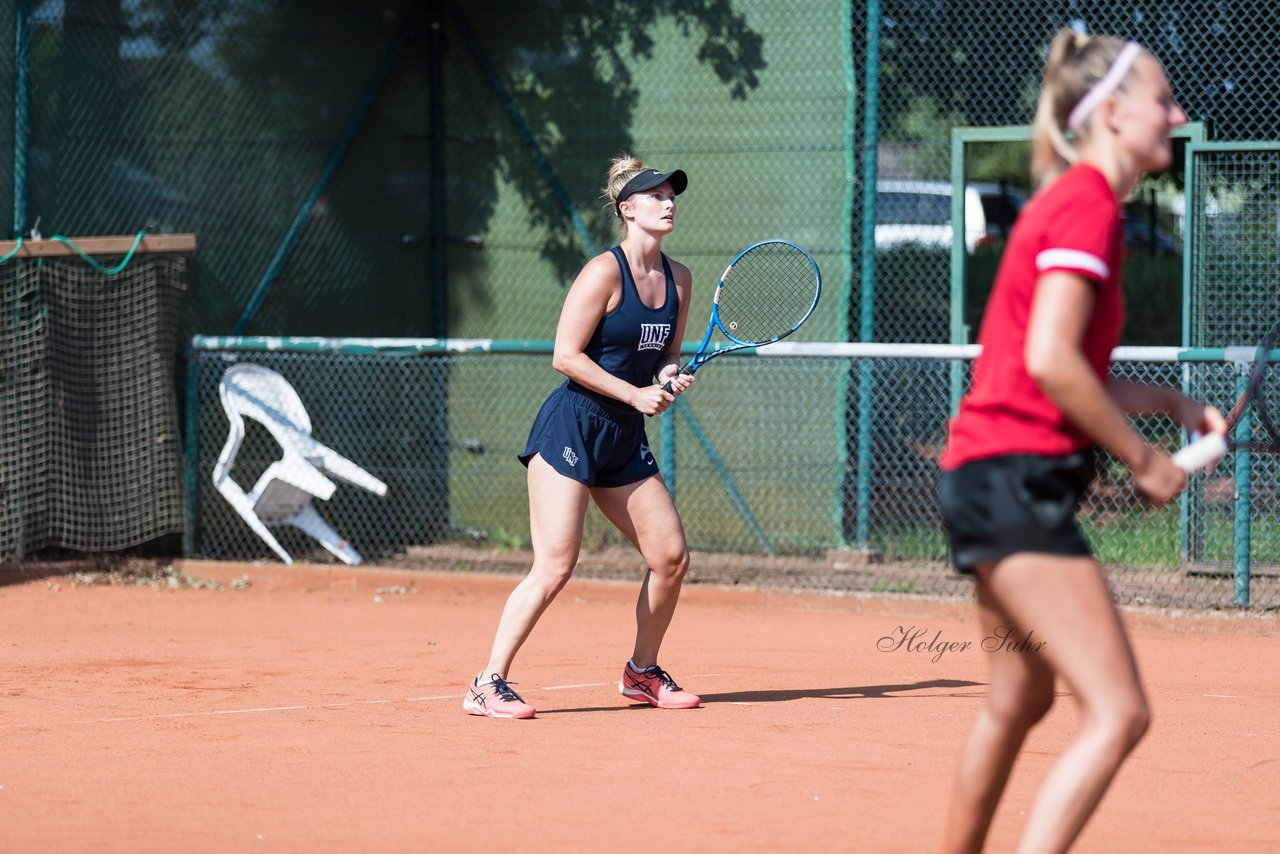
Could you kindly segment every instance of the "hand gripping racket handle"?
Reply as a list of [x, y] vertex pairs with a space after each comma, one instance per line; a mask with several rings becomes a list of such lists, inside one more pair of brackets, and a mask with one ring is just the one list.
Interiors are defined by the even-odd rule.
[[[662, 390], [668, 393], [672, 393], [672, 385], [670, 380], [669, 380], [662, 385]], [[677, 375], [683, 374], [686, 375], [691, 375], [694, 371], [689, 370], [687, 366], [681, 368]]]
[[1187, 473], [1192, 473], [1215, 463], [1227, 453], [1228, 447], [1224, 437], [1216, 433], [1212, 433], [1195, 440], [1175, 453], [1172, 458], [1172, 462]]

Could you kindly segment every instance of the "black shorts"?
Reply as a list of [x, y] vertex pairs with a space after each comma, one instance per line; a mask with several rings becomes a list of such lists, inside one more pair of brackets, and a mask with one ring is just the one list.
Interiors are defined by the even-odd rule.
[[645, 433], [645, 416], [620, 404], [616, 407], [574, 390], [565, 384], [553, 391], [541, 408], [530, 431], [524, 452], [518, 457], [525, 466], [534, 455], [538, 455], [560, 473], [591, 487], [619, 487], [643, 480], [660, 472]]
[[972, 461], [952, 470], [943, 471], [940, 482], [940, 506], [946, 529], [952, 563], [960, 573], [972, 574], [977, 564], [992, 563], [1016, 553], [1043, 553], [1067, 556], [1091, 556], [1091, 551], [1078, 525], [1075, 513], [1096, 472], [1092, 451], [1055, 457], [1023, 454], [1006, 455]]

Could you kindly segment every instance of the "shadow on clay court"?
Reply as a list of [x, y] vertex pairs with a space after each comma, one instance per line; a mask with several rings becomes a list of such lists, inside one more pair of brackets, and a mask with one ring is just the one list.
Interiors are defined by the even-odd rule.
[[[861, 686], [857, 687], [792, 689], [732, 692], [701, 695], [702, 707], [718, 703], [755, 703], [784, 702], [805, 699], [861, 699], [892, 698], [900, 696], [905, 692], [985, 687], [985, 683], [962, 680], [944, 680], [929, 680], [908, 684]], [[641, 703], [616, 706], [604, 706], [539, 710], [538, 716], [571, 713], [622, 711], [649, 709], [649, 705]], [[970, 698], [984, 696], [984, 692], [962, 691], [954, 691], [943, 694], [929, 694], [933, 697], [942, 696]]]
[[0, 566], [0, 587], [14, 585], [20, 585], [40, 580], [68, 576], [80, 567], [61, 564], [22, 563], [7, 563]]
[[[907, 684], [879, 685], [836, 688], [821, 688], [745, 691], [702, 695], [703, 704], [722, 703], [753, 703], [784, 702], [809, 698], [830, 699], [860, 699], [893, 698], [906, 692], [979, 687], [985, 687], [985, 683], [961, 680], [936, 679]], [[934, 696], [970, 697], [983, 696], [981, 692], [964, 691], [929, 695]]]

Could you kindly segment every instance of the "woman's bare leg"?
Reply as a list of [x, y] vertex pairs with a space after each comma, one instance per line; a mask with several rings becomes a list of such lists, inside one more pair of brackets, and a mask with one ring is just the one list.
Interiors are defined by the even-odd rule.
[[1149, 727], [1150, 713], [1129, 641], [1100, 566], [1093, 559], [1024, 554], [1011, 557], [984, 573], [992, 601], [1024, 632], [1043, 644], [1038, 653], [1073, 693], [1082, 713], [1081, 729], [1054, 766], [1039, 791], [1018, 850], [1024, 854], [1065, 851], [1073, 843], [1105, 793], [1121, 764]]
[[[943, 847], [943, 852], [977, 852], [981, 850], [1017, 755], [1029, 731], [1050, 709], [1054, 699], [1054, 677], [1046, 662], [1036, 654], [1019, 654], [986, 649], [990, 681], [987, 704], [980, 711], [965, 740], [954, 781]], [[995, 637], [1014, 627], [1010, 617], [993, 601], [985, 580], [985, 572], [977, 575], [977, 596], [980, 625], [983, 639]], [[1025, 635], [1010, 636], [1010, 644], [1020, 641]]]
[[529, 635], [537, 621], [569, 579], [578, 559], [589, 492], [584, 484], [560, 474], [536, 454], [529, 462], [527, 479], [529, 496], [531, 533], [534, 561], [529, 573], [510, 594], [501, 616], [489, 660], [483, 673], [485, 677], [495, 673], [505, 679], [516, 654]]
[[636, 606], [637, 630], [632, 662], [641, 669], [656, 664], [660, 646], [672, 619], [689, 562], [689, 556], [683, 528], [669, 492], [659, 475], [624, 487], [594, 489], [591, 494], [606, 517], [637, 547], [648, 567]]

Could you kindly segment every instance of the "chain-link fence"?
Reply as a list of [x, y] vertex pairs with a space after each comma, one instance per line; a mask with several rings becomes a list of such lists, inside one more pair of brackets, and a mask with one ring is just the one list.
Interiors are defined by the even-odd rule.
[[[1017, 3], [878, 0], [879, 16], [866, 18], [867, 2], [854, 3], [854, 66], [877, 83], [873, 133], [862, 118], [854, 135], [875, 162], [880, 191], [873, 196], [865, 186], [854, 198], [855, 229], [872, 200], [879, 206], [875, 258], [855, 255], [854, 268], [874, 277], [873, 300], [854, 303], [854, 311], [873, 311], [873, 341], [949, 341], [950, 223], [918, 210], [906, 223], [916, 223], [918, 239], [905, 242], [890, 225], [900, 225], [905, 181], [917, 182], [907, 197], [928, 208], [930, 196], [950, 198], [951, 130], [956, 127], [1026, 126], [1032, 119], [1048, 40], [1062, 26], [1131, 39], [1148, 46], [1165, 65], [1176, 97], [1192, 122], [1203, 123], [1209, 140], [1231, 142], [1280, 139], [1280, 106], [1270, 90], [1275, 54], [1262, 48], [1280, 36], [1280, 20], [1269, 0], [1171, 0], [1167, 2], [1083, 2], [1079, 0], [1029, 0]], [[1206, 293], [1204, 307], [1182, 306], [1182, 223], [1187, 212], [1181, 205], [1185, 153], [1180, 146], [1172, 170], [1150, 179], [1126, 206], [1125, 240], [1131, 251], [1125, 266], [1126, 284], [1146, 310], [1126, 330], [1125, 343], [1171, 345], [1194, 343], [1183, 339], [1182, 311], [1220, 312], [1223, 317], [1270, 309], [1275, 290], [1235, 291], [1225, 305], [1212, 305], [1224, 292]], [[969, 153], [965, 181], [985, 221], [967, 241], [972, 252], [969, 290], [983, 297], [999, 256], [999, 239], [1029, 191], [1029, 151], [1023, 142], [982, 146]], [[1254, 342], [1259, 334], [1240, 327], [1218, 327], [1215, 337], [1193, 339], [1204, 346]], [[966, 312], [972, 328], [981, 310], [980, 301]], [[1254, 179], [1267, 167], [1244, 165]]]
[[[13, 200], [8, 233], [123, 234], [140, 230], [196, 233], [202, 243], [181, 333], [228, 334], [546, 337], [568, 283], [587, 256], [615, 240], [614, 222], [598, 196], [608, 158], [627, 150], [661, 167], [683, 166], [692, 178], [669, 249], [708, 284], [736, 250], [761, 237], [788, 236], [816, 254], [833, 296], [803, 333], [811, 340], [950, 341], [946, 204], [951, 128], [1027, 125], [1032, 115], [1046, 43], [1061, 26], [1137, 39], [1163, 59], [1180, 102], [1215, 142], [1280, 137], [1280, 108], [1268, 88], [1280, 23], [1269, 0], [1126, 2], [948, 0], [655, 2], [638, 7], [627, 0], [567, 0], [545, 15], [528, 15], [527, 3], [383, 0], [354, 5], [336, 0], [36, 3], [16, 0], [0, 11], [0, 41], [18, 49], [1, 53], [0, 144], [0, 197]], [[1000, 234], [1028, 189], [1025, 149], [995, 145], [976, 152], [966, 175], [986, 221], [972, 239], [980, 266], [991, 253], [977, 243]], [[1129, 279], [1158, 278], [1179, 292], [1181, 212], [1146, 190], [1131, 205], [1130, 243], [1146, 261], [1129, 265]], [[1132, 330], [1126, 343], [1179, 344], [1177, 322]], [[864, 254], [864, 221], [873, 203], [881, 226]], [[906, 203], [892, 181], [918, 184]], [[1180, 185], [1181, 166], [1154, 186]]]
[[1193, 147], [1190, 166], [1191, 254], [1187, 264], [1192, 291], [1189, 343], [1201, 346], [1220, 346], [1224, 344], [1256, 344], [1280, 319], [1280, 143], [1206, 143]]
[[[720, 360], [674, 408], [648, 425], [649, 439], [677, 501], [701, 577], [812, 589], [874, 589], [907, 592], [953, 592], [965, 586], [950, 570], [936, 502], [937, 461], [955, 394], [964, 390], [972, 348], [804, 344]], [[267, 548], [215, 489], [209, 475], [228, 435], [228, 421], [219, 403], [218, 384], [227, 366], [246, 361], [276, 370], [295, 386], [311, 414], [315, 436], [389, 484], [385, 498], [348, 486], [317, 507], [367, 559], [402, 559], [435, 544], [465, 542], [520, 550], [530, 545], [524, 470], [516, 460], [539, 403], [559, 379], [549, 366], [549, 342], [371, 342], [203, 339], [196, 348], [192, 381], [199, 440], [191, 450], [194, 478], [190, 552], [197, 557], [267, 558]], [[1196, 474], [1184, 499], [1157, 510], [1142, 506], [1123, 467], [1102, 456], [1097, 480], [1084, 508], [1083, 527], [1123, 601], [1202, 606], [1280, 606], [1280, 512], [1274, 467], [1234, 454], [1209, 474]], [[1222, 352], [1152, 348], [1118, 354], [1117, 373], [1145, 383], [1197, 384], [1220, 406], [1233, 402], [1238, 368]], [[856, 432], [843, 413], [859, 382], [872, 383], [868, 468], [852, 467], [845, 437]], [[281, 451], [261, 427], [241, 447], [233, 476], [247, 491]], [[600, 515], [592, 513], [586, 535], [587, 551], [626, 544]], [[1172, 450], [1182, 442], [1177, 428], [1165, 419], [1137, 423], [1149, 438]], [[323, 555], [314, 539], [281, 527], [284, 546], [298, 557]], [[866, 540], [855, 539], [859, 502], [866, 502]], [[1252, 496], [1247, 515], [1238, 513], [1237, 497]]]
[[[0, 40], [27, 48], [0, 54], [0, 149], [0, 191], [12, 218], [7, 234], [195, 233], [202, 244], [181, 333], [542, 337], [552, 328], [566, 288], [587, 257], [617, 241], [616, 221], [599, 196], [610, 158], [627, 151], [663, 168], [682, 166], [693, 178], [669, 252], [710, 283], [736, 251], [762, 237], [785, 236], [803, 244], [833, 274], [848, 267], [847, 209], [851, 195], [849, 10], [843, 3], [804, 3], [569, 0], [540, 15], [518, 2], [288, 0], [271, 4], [243, 0], [22, 2], [0, 5]], [[846, 307], [833, 297], [809, 335], [842, 339]]]
[[[203, 0], [176, 3], [82, 0], [48, 3], [24, 1], [0, 5], [5, 46], [14, 45], [15, 17], [26, 36], [26, 51], [4, 51], [0, 69], [15, 69], [0, 94], [0, 142], [14, 155], [0, 158], [0, 188], [9, 189], [12, 234], [196, 233], [202, 246], [181, 328], [230, 331], [245, 316], [256, 297], [255, 325], [335, 332], [381, 325], [404, 333], [432, 331], [432, 300], [420, 298], [430, 283], [425, 235], [428, 114], [420, 102], [425, 83], [426, 4], [400, 0], [354, 4], [328, 0], [280, 3]], [[25, 173], [14, 183], [14, 163], [25, 163]]]
[[[1200, 138], [1179, 143], [1171, 172], [1151, 179], [1125, 208], [1127, 344], [1251, 346], [1277, 313], [1274, 282], [1280, 181], [1270, 140], [1280, 137], [1280, 105], [1268, 90], [1280, 21], [1268, 0], [1130, 2], [938, 0], [696, 0], [567, 0], [543, 16], [512, 0], [468, 5], [457, 0], [100, 2], [18, 0], [0, 13], [0, 81], [0, 148], [0, 195], [13, 199], [10, 233], [112, 234], [190, 231], [201, 240], [177, 334], [440, 336], [542, 340], [551, 335], [567, 286], [588, 256], [617, 240], [616, 224], [598, 196], [609, 157], [625, 152], [690, 173], [677, 228], [663, 247], [693, 269], [697, 301], [736, 252], [756, 239], [784, 236], [812, 251], [824, 273], [824, 301], [797, 337], [804, 341], [957, 342], [956, 311], [974, 328], [1009, 225], [1028, 193], [1026, 142], [973, 145], [958, 187], [950, 175], [954, 127], [1023, 127], [1031, 121], [1047, 41], [1063, 26], [1139, 40], [1159, 56]], [[836, 361], [807, 366], [796, 383], [822, 391], [802, 433], [776, 413], [797, 446], [758, 471], [718, 450], [715, 430], [728, 430], [696, 396], [671, 417], [672, 463], [701, 454], [714, 476], [695, 477], [696, 461], [669, 472], [690, 511], [704, 503], [738, 527], [699, 533], [701, 548], [787, 555], [864, 543], [896, 562], [905, 558], [883, 537], [887, 526], [930, 507], [929, 457], [887, 442], [883, 411], [937, 425], [936, 403], [913, 396], [936, 380], [953, 396], [964, 379], [954, 366]], [[415, 447], [413, 457], [439, 466], [392, 491], [422, 500], [369, 548], [457, 533], [471, 515], [484, 515], [483, 536], [518, 539], [525, 523], [521, 482], [514, 510], [477, 498], [485, 514], [471, 513], [454, 477], [519, 477], [489, 472], [496, 444], [527, 429], [522, 420], [556, 379], [542, 360], [509, 390], [488, 387], [473, 428], [455, 402], [488, 377], [468, 378], [473, 355], [408, 359], [377, 392], [348, 386], [382, 414], [388, 399], [415, 401], [430, 424], [447, 412], [449, 429]], [[964, 222], [965, 286], [953, 287], [951, 195], [959, 190], [982, 218]], [[1215, 541], [1189, 532], [1221, 506], [1194, 495], [1181, 510], [1186, 556]], [[753, 510], [753, 491], [779, 488], [777, 478], [795, 478], [791, 509]], [[203, 513], [188, 538], [240, 548]], [[307, 400], [323, 399], [338, 361], [301, 383]], [[776, 415], [758, 411], [734, 436], [767, 435]], [[384, 523], [372, 497], [338, 494], [374, 515], [359, 535]], [[342, 354], [349, 377], [362, 377], [373, 354]], [[701, 401], [735, 395], [729, 382], [700, 385]], [[1215, 398], [1223, 392], [1198, 368], [1186, 382]], [[487, 423], [510, 400], [516, 427]], [[192, 427], [210, 418], [203, 398], [185, 417]], [[27, 439], [6, 425], [5, 441], [21, 452]], [[222, 512], [192, 489], [189, 506]], [[270, 455], [249, 437], [244, 460]], [[401, 453], [390, 445], [367, 449], [376, 459]], [[208, 471], [192, 469], [186, 483], [203, 487]], [[1266, 484], [1268, 461], [1259, 456], [1253, 469]], [[220, 427], [200, 433], [202, 454]]]

